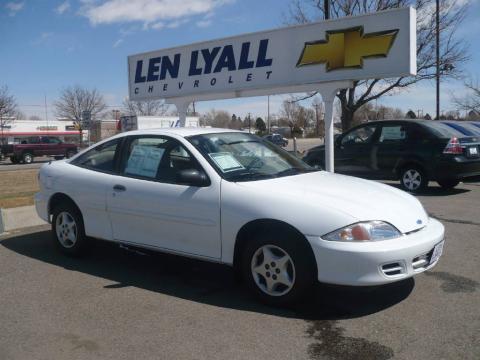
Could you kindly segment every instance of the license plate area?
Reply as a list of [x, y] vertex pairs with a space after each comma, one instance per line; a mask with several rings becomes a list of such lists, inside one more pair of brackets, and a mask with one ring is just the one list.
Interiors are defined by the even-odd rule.
[[467, 147], [467, 156], [470, 157], [474, 158], [475, 157], [479, 157], [480, 153], [478, 147], [476, 146], [469, 146], [471, 147]]

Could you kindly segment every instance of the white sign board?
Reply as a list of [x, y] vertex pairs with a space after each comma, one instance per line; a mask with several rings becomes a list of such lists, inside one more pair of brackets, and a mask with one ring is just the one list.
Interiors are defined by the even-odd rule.
[[412, 8], [402, 8], [367, 15], [343, 18], [255, 33], [134, 55], [128, 57], [129, 87], [130, 100], [156, 99], [161, 98], [173, 101], [177, 98], [200, 100], [231, 97], [250, 96], [256, 91], [264, 89], [281, 89], [285, 92], [299, 86], [335, 81], [416, 75], [416, 11]]

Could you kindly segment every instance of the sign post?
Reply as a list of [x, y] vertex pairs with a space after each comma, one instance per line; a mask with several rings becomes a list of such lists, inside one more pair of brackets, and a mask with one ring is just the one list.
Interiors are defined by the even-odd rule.
[[300, 25], [232, 37], [128, 56], [129, 94], [130, 100], [138, 101], [153, 99], [162, 99], [176, 106], [179, 114], [180, 126], [184, 126], [188, 106], [191, 102], [233, 98], [316, 91], [320, 92], [325, 103], [326, 163], [327, 170], [333, 171], [333, 101], [338, 90], [351, 87], [352, 81], [416, 75], [416, 11], [411, 7], [384, 11], [371, 14]]

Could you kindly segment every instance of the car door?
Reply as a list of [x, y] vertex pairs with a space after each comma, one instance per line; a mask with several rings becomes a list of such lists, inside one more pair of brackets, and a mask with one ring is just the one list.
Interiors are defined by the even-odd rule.
[[381, 125], [378, 139], [375, 143], [371, 160], [371, 168], [377, 178], [386, 179], [392, 179], [396, 178], [396, 170], [398, 167], [405, 159], [410, 157], [410, 153], [415, 153], [413, 146], [416, 145], [410, 140], [413, 140], [412, 131], [409, 127], [409, 123], [395, 122], [390, 123], [385, 123]]
[[338, 139], [336, 148], [335, 149], [335, 168], [336, 172], [363, 177], [371, 177], [370, 158], [371, 158], [372, 144], [375, 138], [377, 130], [377, 124], [370, 123], [353, 129]]
[[169, 137], [145, 135], [146, 136], [130, 136], [124, 148], [121, 174], [117, 176], [107, 197], [107, 207], [115, 240], [122, 242], [141, 245], [159, 249], [217, 259], [221, 258], [220, 217], [220, 182], [212, 181], [210, 185], [201, 187], [177, 183], [178, 171], [193, 169], [204, 171], [194, 157], [180, 141]]

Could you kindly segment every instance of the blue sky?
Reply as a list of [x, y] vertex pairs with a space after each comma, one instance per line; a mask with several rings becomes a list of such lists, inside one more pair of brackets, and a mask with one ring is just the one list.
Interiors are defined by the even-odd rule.
[[[249, 32], [283, 26], [283, 15], [287, 10], [290, 0], [90, 0], [0, 0], [0, 85], [8, 85], [26, 115], [46, 116], [42, 105], [46, 95], [50, 118], [53, 114], [51, 103], [57, 98], [61, 89], [67, 86], [76, 84], [101, 91], [112, 109], [119, 106], [127, 95], [127, 56], [136, 53]], [[435, 106], [435, 89], [433, 83], [424, 83], [400, 94], [384, 98], [379, 103], [404, 109], [421, 109], [432, 114]], [[480, 23], [477, 18], [480, 13], [480, 0], [473, 0], [469, 14], [459, 30], [459, 36], [464, 37], [470, 44], [471, 61], [466, 66], [466, 72], [475, 78], [479, 79], [480, 50], [478, 36], [480, 32]], [[247, 112], [264, 117], [267, 111], [266, 98], [239, 99], [201, 103], [197, 104], [197, 111], [206, 111], [212, 108], [228, 110], [243, 117]], [[442, 109], [446, 111], [454, 109], [450, 102], [451, 92], [461, 93], [463, 88], [460, 82], [451, 81], [442, 85]], [[271, 98], [271, 112], [277, 112], [284, 97], [276, 96]]]

